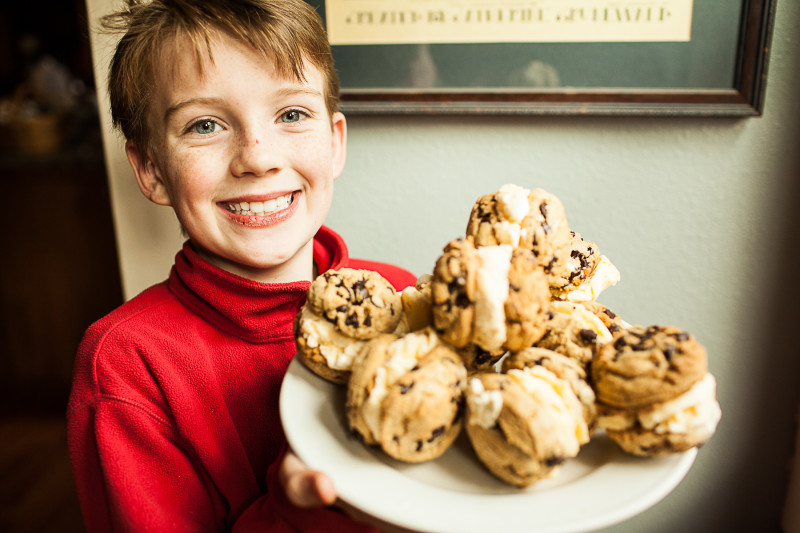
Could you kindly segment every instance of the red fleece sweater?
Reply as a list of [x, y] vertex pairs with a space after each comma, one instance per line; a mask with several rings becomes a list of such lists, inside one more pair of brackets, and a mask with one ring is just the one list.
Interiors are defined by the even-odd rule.
[[[88, 532], [115, 531], [169, 532], [242, 531], [359, 531], [363, 529], [340, 513], [325, 509], [303, 510], [290, 505], [277, 482], [277, 466], [286, 444], [278, 413], [280, 383], [295, 352], [292, 323], [305, 298], [309, 283], [263, 284], [232, 275], [203, 260], [187, 242], [178, 254], [169, 279], [143, 292], [89, 328], [78, 351], [68, 412], [69, 451]], [[399, 290], [415, 282], [413, 274], [391, 265], [350, 259], [344, 241], [324, 226], [314, 240], [314, 258], [320, 273], [330, 268], [350, 267], [377, 270]]]

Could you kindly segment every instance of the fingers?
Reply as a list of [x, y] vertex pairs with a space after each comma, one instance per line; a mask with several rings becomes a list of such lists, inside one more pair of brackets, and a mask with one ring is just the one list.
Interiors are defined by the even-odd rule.
[[285, 456], [279, 470], [279, 480], [290, 502], [297, 506], [306, 508], [332, 505], [336, 500], [336, 492], [331, 479], [323, 473], [309, 469], [295, 454], [289, 451]]
[[305, 508], [335, 505], [354, 520], [378, 529], [385, 533], [415, 533], [410, 530], [390, 524], [367, 514], [338, 499], [332, 480], [322, 472], [311, 470], [290, 450], [286, 454], [281, 464], [278, 472], [279, 480], [290, 502], [296, 506]]

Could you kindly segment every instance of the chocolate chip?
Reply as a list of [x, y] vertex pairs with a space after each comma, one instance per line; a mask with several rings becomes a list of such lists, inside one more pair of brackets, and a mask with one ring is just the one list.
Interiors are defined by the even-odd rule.
[[422, 450], [423, 444], [422, 440], [418, 440], [417, 442], [416, 451], [418, 452]]
[[474, 361], [476, 365], [482, 365], [491, 361], [493, 357], [491, 353], [480, 348], [476, 348], [476, 355]]
[[415, 383], [413, 382], [407, 385], [403, 384], [400, 385], [400, 394], [403, 395], [413, 388]]
[[544, 463], [547, 467], [554, 467], [559, 465], [565, 462], [565, 458], [561, 456], [552, 456], [554, 457], [545, 458]]
[[542, 202], [539, 206], [539, 210], [542, 216], [543, 216], [546, 220], [548, 216], [547, 211], [548, 206], [546, 202]]
[[443, 435], [446, 429], [447, 428], [443, 425], [442, 425], [433, 430], [432, 435], [428, 440], [428, 443], [432, 442]]
[[472, 304], [466, 294], [462, 293], [459, 293], [456, 297], [455, 303], [458, 307], [463, 308], [469, 307]]
[[353, 290], [356, 302], [361, 302], [368, 299], [370, 295], [364, 280], [357, 280], [353, 285]]
[[354, 328], [359, 326], [359, 322], [358, 317], [355, 313], [352, 313], [347, 316], [345, 320], [345, 324], [349, 326]]
[[582, 340], [587, 343], [592, 343], [596, 342], [598, 336], [596, 332], [588, 329], [582, 329], [578, 332]]

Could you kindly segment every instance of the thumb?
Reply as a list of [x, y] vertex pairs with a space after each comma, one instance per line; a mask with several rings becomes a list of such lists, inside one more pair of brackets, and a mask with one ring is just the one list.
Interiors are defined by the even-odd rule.
[[309, 469], [298, 457], [291, 452], [287, 452], [279, 470], [279, 479], [290, 502], [299, 507], [315, 507], [331, 505], [336, 501], [336, 493], [332, 480], [323, 473]]

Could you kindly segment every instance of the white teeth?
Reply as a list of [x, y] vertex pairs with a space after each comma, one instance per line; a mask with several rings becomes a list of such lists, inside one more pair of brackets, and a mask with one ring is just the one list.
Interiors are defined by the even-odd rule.
[[293, 194], [289, 194], [284, 196], [263, 202], [248, 202], [232, 203], [226, 204], [226, 208], [233, 213], [245, 215], [263, 215], [272, 213], [287, 208], [291, 203]]

